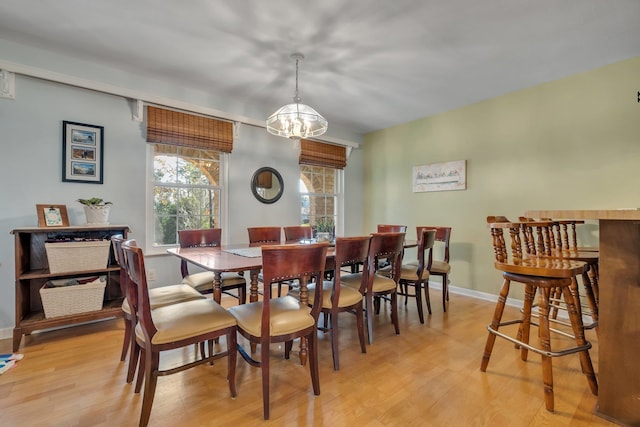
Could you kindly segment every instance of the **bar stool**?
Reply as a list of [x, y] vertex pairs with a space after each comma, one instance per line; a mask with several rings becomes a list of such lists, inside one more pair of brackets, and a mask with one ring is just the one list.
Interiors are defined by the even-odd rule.
[[[546, 218], [536, 222], [533, 218], [519, 217], [520, 221], [526, 229], [524, 235], [525, 239], [532, 239], [534, 232], [538, 237], [539, 246], [536, 250], [534, 242], [525, 241], [526, 246], [533, 251], [537, 250], [540, 255], [584, 262], [587, 264], [587, 270], [581, 274], [582, 284], [585, 291], [586, 303], [579, 301], [578, 308], [581, 316], [584, 310], [593, 319], [590, 324], [584, 325], [585, 329], [595, 328], [597, 333], [598, 319], [599, 280], [598, 275], [599, 251], [587, 251], [579, 250], [575, 230], [576, 221], [568, 220], [560, 221]], [[561, 298], [561, 292], [558, 288], [554, 293], [551, 300], [553, 321], [562, 324], [569, 325], [557, 318], [558, 310], [566, 310]]]
[[[575, 302], [578, 292], [576, 277], [586, 271], [587, 266], [585, 262], [539, 256], [527, 246], [527, 250], [523, 251], [524, 234], [527, 230], [521, 223], [495, 222], [499, 218], [489, 216], [487, 220], [491, 233], [495, 258], [494, 266], [497, 270], [502, 271], [503, 283], [491, 323], [487, 326], [488, 336], [481, 364], [481, 371], [486, 373], [496, 336], [514, 343], [521, 351], [521, 360], [527, 361], [528, 351], [532, 351], [541, 355], [544, 388], [545, 406], [548, 411], [554, 412], [554, 398], [552, 364], [552, 358], [577, 353], [579, 354], [582, 371], [585, 375], [592, 393], [597, 396], [598, 385], [589, 353], [592, 344], [585, 339], [582, 320]], [[569, 314], [573, 334], [568, 334], [561, 331], [551, 330], [549, 324], [550, 296], [555, 289], [560, 289]], [[524, 307], [521, 319], [503, 320], [503, 314], [512, 281], [522, 283], [525, 287]], [[551, 331], [575, 339], [575, 346], [558, 350], [551, 350]], [[537, 292], [539, 299], [539, 324], [533, 323], [531, 314], [534, 298]], [[539, 346], [529, 344], [530, 329], [532, 325], [538, 327]], [[519, 325], [516, 337], [503, 332], [500, 328], [515, 324]], [[504, 230], [509, 229], [510, 244], [505, 243]]]

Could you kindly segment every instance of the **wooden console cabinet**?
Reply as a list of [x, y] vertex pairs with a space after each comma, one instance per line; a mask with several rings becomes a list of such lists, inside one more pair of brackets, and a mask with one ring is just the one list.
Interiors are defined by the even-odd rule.
[[[75, 324], [95, 320], [122, 316], [121, 304], [123, 300], [119, 280], [119, 268], [115, 260], [112, 247], [109, 253], [109, 261], [105, 268], [81, 271], [67, 271], [54, 274], [50, 274], [45, 247], [46, 240], [83, 238], [88, 239], [105, 239], [121, 233], [126, 239], [129, 227], [125, 225], [88, 226], [54, 227], [42, 228], [38, 227], [15, 229], [11, 231], [15, 239], [15, 327], [13, 331], [13, 352], [18, 351], [23, 336], [38, 330]], [[103, 305], [101, 310], [93, 311], [50, 318], [45, 318], [39, 291], [48, 280], [54, 279], [80, 277], [89, 275], [103, 275], [107, 277]]]

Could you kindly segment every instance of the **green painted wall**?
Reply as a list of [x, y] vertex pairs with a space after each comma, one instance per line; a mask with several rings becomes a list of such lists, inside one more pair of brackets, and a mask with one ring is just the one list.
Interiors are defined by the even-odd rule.
[[[413, 237], [417, 225], [452, 225], [452, 285], [497, 295], [501, 283], [500, 274], [494, 269], [490, 237], [485, 220], [487, 215], [504, 215], [514, 220], [528, 209], [606, 209], [640, 207], [640, 105], [637, 101], [637, 93], [640, 89], [640, 56], [600, 68], [366, 135], [364, 146], [364, 227], [373, 231], [378, 223], [401, 223], [409, 226], [409, 234]], [[467, 165], [467, 189], [462, 191], [412, 193], [412, 166], [466, 159]], [[584, 225], [580, 236], [585, 244], [597, 244], [597, 223]]]

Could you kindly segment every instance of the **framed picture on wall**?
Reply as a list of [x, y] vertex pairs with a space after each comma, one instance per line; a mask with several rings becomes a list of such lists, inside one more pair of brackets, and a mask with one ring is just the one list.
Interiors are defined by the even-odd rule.
[[102, 184], [103, 178], [104, 127], [100, 126], [67, 121], [63, 121], [63, 154], [62, 177], [62, 182], [76, 182]]
[[66, 205], [40, 204], [36, 205], [38, 220], [38, 227], [60, 227], [69, 226], [68, 215]]
[[428, 192], [437, 191], [460, 190], [466, 189], [466, 160], [427, 164], [426, 165], [414, 166], [412, 174], [413, 178], [412, 187], [414, 192]]

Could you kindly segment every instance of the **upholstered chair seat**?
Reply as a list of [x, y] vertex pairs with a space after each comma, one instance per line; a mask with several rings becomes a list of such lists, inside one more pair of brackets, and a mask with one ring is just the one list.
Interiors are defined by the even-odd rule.
[[[152, 339], [152, 343], [156, 345], [175, 342], [195, 336], [230, 327], [236, 326], [236, 320], [230, 313], [214, 301], [207, 298], [188, 301], [178, 304], [169, 305], [157, 308], [151, 311], [151, 317], [157, 330]], [[137, 339], [144, 342], [145, 339], [140, 322], [135, 329]]]
[[[395, 288], [396, 282], [387, 275], [383, 273], [376, 272], [373, 279], [373, 283], [372, 288], [373, 292], [382, 292], [391, 290]], [[362, 278], [362, 273], [353, 273], [341, 277], [341, 282], [345, 285], [352, 288], [359, 289]]]
[[[303, 308], [299, 300], [291, 296], [286, 296], [272, 299], [270, 303], [270, 336], [286, 335], [315, 325], [315, 320], [311, 314], [311, 308]], [[256, 337], [261, 336], [262, 314], [262, 301], [256, 303], [241, 305], [233, 308], [233, 313], [237, 320], [239, 327]]]
[[[214, 276], [213, 272], [207, 271], [194, 273], [183, 278], [182, 283], [187, 284], [197, 291], [205, 293], [212, 291], [213, 287]], [[226, 272], [221, 275], [222, 284], [223, 288], [242, 286], [246, 285], [245, 277], [233, 272]]]
[[[150, 305], [152, 310], [161, 307], [187, 301], [193, 300], [206, 299], [206, 297], [190, 286], [185, 284], [158, 287], [149, 289], [149, 295]], [[122, 309], [126, 314], [131, 314], [131, 308], [127, 299], [125, 299], [122, 305]]]
[[[340, 291], [340, 295], [338, 303], [338, 308], [347, 307], [355, 305], [360, 301], [362, 301], [362, 294], [352, 286], [348, 286], [343, 284]], [[323, 281], [323, 298], [322, 309], [330, 309], [332, 306], [332, 293], [333, 281]], [[316, 287], [315, 283], [308, 286], [309, 300], [313, 300]]]

